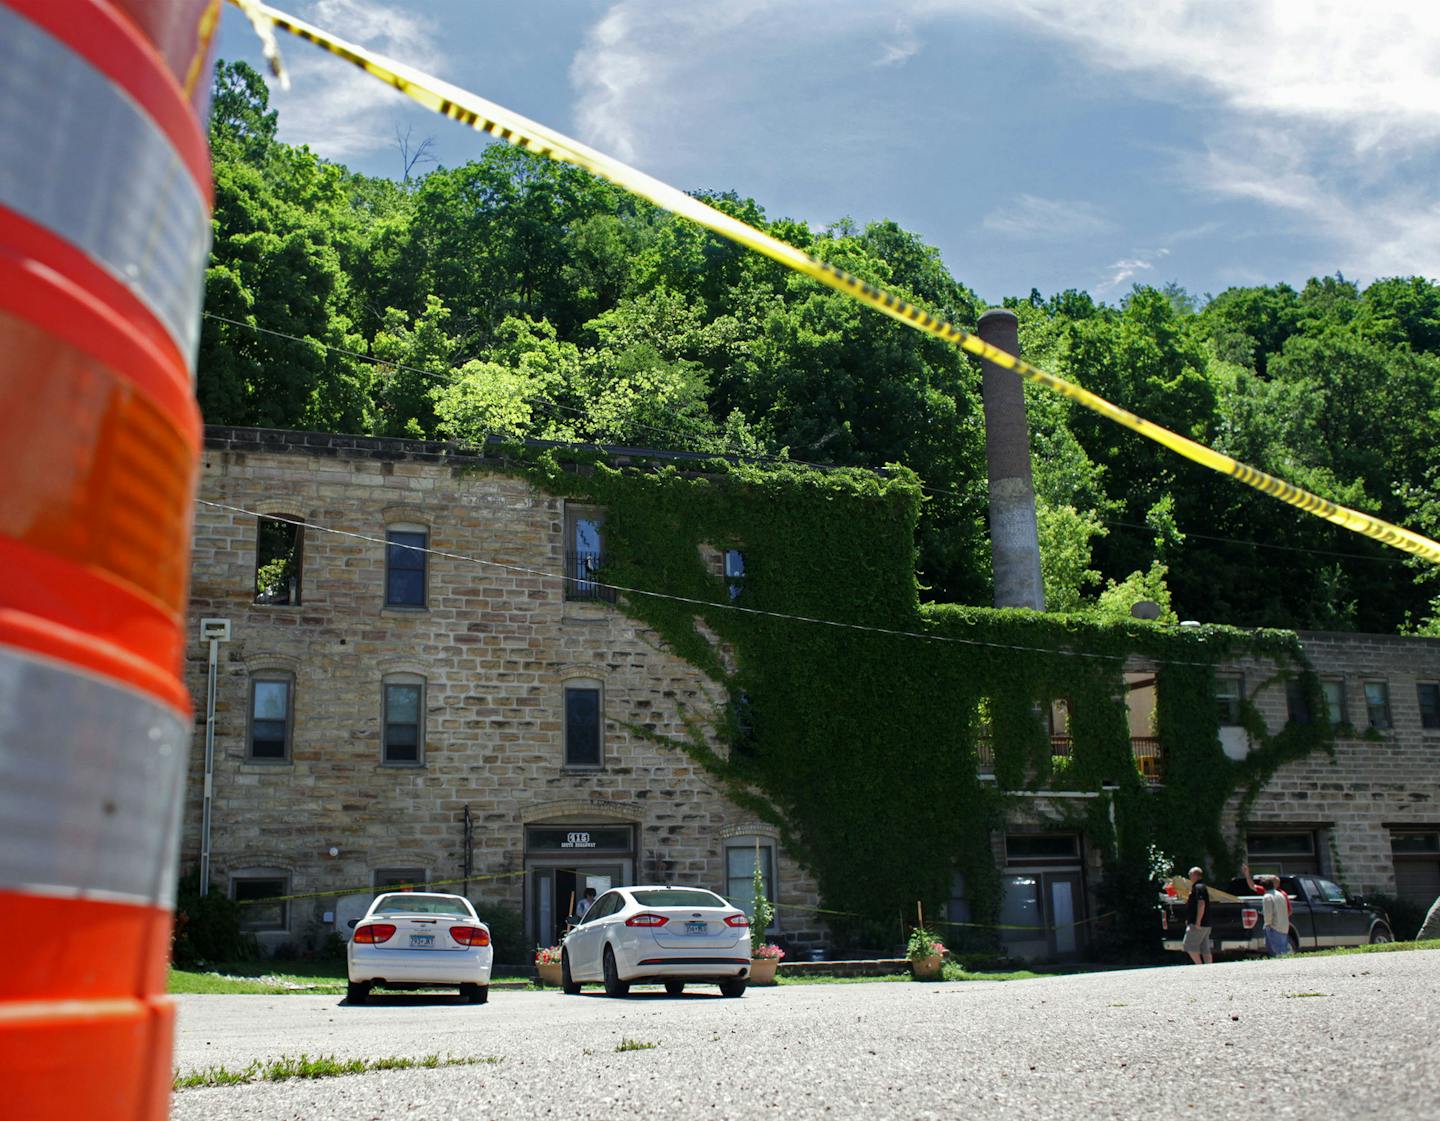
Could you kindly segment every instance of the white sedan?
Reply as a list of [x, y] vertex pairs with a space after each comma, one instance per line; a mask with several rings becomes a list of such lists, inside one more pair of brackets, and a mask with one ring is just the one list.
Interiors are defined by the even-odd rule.
[[750, 933], [747, 915], [713, 892], [701, 888], [669, 886], [637, 886], [612, 889], [598, 898], [564, 940], [562, 951], [562, 989], [569, 994], [578, 993], [583, 982], [602, 982], [609, 996], [625, 996], [634, 982], [660, 982], [672, 996], [681, 993], [687, 983], [718, 983], [722, 996], [739, 998], [745, 991], [750, 965]]
[[489, 927], [480, 921], [470, 902], [461, 896], [437, 893], [397, 892], [380, 895], [373, 901], [365, 916], [356, 922], [347, 952], [348, 979], [347, 998], [351, 1004], [363, 1003], [376, 983], [392, 988], [458, 987], [461, 997], [472, 1004], [487, 1002], [493, 955]]

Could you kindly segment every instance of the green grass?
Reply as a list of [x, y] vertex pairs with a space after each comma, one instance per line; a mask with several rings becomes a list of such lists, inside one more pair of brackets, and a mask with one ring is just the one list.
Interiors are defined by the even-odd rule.
[[614, 1048], [617, 1053], [646, 1050], [655, 1048], [659, 1045], [653, 1042], [645, 1042], [629, 1038], [625, 1038]]
[[1418, 950], [1440, 950], [1440, 939], [1431, 939], [1424, 941], [1397, 942], [1349, 947], [1341, 947], [1312, 951], [1306, 951], [1305, 956], [1309, 957], [1330, 956], [1343, 956], [1357, 954], [1403, 952]]
[[198, 973], [188, 970], [178, 970], [171, 965], [167, 990], [171, 993], [207, 993], [248, 994], [252, 996], [273, 996], [286, 993], [337, 994], [346, 992], [346, 977], [343, 966], [305, 965], [292, 973], [277, 973], [274, 963], [267, 963], [269, 968], [251, 963], [244, 965], [221, 965], [212, 973]]
[[341, 1060], [331, 1056], [319, 1056], [315, 1058], [302, 1054], [295, 1057], [285, 1057], [264, 1061], [257, 1060], [236, 1071], [221, 1065], [181, 1075], [177, 1070], [172, 1085], [175, 1090], [240, 1085], [261, 1082], [278, 1082], [293, 1079], [315, 1079], [390, 1070], [422, 1069], [501, 1062], [500, 1057], [456, 1057], [433, 1054], [416, 1059], [397, 1057]]
[[[782, 972], [776, 975], [778, 984], [782, 986], [821, 984], [848, 984], [882, 982], [908, 982], [913, 979], [909, 972], [872, 976], [788, 975]], [[946, 981], [997, 981], [1026, 980], [1049, 975], [1025, 970], [1006, 972], [969, 972], [957, 963], [948, 962], [943, 965], [942, 979]]]
[[968, 971], [958, 964], [947, 962], [943, 967], [943, 981], [1004, 981], [1027, 980], [1054, 975], [1050, 973], [1042, 973], [1024, 969], [1004, 972], [976, 972]]
[[[907, 981], [911, 979], [909, 973], [872, 976], [840, 976], [807, 974], [792, 975], [777, 972], [776, 983], [782, 987], [801, 985], [830, 984], [846, 984]], [[755, 986], [761, 988], [771, 986]]]
[[[346, 965], [342, 962], [277, 962], [270, 961], [217, 964], [211, 971], [190, 971], [170, 967], [167, 991], [173, 994], [283, 995], [288, 994], [330, 995], [343, 994], [346, 990]], [[492, 974], [492, 982], [526, 981], [529, 977], [503, 968]]]

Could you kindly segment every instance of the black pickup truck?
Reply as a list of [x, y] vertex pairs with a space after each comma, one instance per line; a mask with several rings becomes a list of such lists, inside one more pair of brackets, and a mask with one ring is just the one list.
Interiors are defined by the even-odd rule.
[[[1292, 949], [1297, 950], [1391, 942], [1394, 938], [1387, 913], [1357, 897], [1347, 896], [1337, 884], [1315, 875], [1281, 876], [1281, 889], [1292, 901], [1290, 936]], [[1244, 878], [1231, 881], [1223, 890], [1237, 899], [1233, 902], [1217, 898], [1213, 886], [1206, 914], [1212, 933], [1212, 947], [1215, 954], [1266, 953], [1261, 896], [1253, 893]], [[1168, 885], [1160, 897], [1160, 923], [1164, 948], [1180, 952], [1185, 928], [1185, 907], [1180, 891], [1188, 895], [1187, 884], [1179, 890]]]

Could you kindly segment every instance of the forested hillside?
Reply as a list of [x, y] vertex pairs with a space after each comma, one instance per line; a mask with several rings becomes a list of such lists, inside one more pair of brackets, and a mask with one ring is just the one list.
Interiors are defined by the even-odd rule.
[[[983, 426], [977, 368], [968, 357], [588, 176], [496, 144], [472, 162], [404, 182], [361, 176], [278, 140], [263, 80], [246, 66], [220, 65], [212, 127], [216, 206], [197, 391], [207, 422], [473, 440], [491, 433], [788, 458], [849, 465], [907, 464], [928, 488], [919, 544], [922, 582], [930, 599], [989, 602]], [[1136, 288], [1114, 308], [1078, 292], [1014, 299], [1026, 356], [1136, 412], [1335, 500], [1433, 534], [1440, 531], [1440, 475], [1433, 452], [1440, 413], [1440, 288], [1425, 278], [1382, 279], [1362, 289], [1337, 275], [1290, 286], [1233, 289], [1201, 300], [1177, 288]], [[1170, 603], [1178, 617], [1239, 624], [1389, 631], [1422, 627], [1440, 635], [1440, 570], [1338, 529], [1195, 466], [1043, 391], [1028, 390], [1049, 608], [1123, 615], [1143, 595]], [[729, 191], [706, 200], [967, 328], [983, 306], [922, 240], [891, 222], [770, 218], [753, 201]]]

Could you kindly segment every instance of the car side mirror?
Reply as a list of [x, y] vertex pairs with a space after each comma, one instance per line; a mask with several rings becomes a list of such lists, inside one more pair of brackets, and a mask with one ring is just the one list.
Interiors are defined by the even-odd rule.
[[1351, 906], [1362, 907], [1366, 905], [1366, 900], [1361, 896], [1356, 895], [1348, 897], [1347, 901]]
[[347, 921], [347, 926], [351, 929], [355, 928], [360, 920], [357, 918], [352, 918]]

